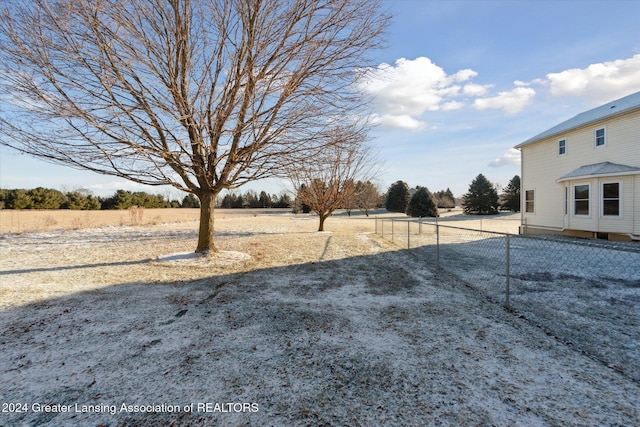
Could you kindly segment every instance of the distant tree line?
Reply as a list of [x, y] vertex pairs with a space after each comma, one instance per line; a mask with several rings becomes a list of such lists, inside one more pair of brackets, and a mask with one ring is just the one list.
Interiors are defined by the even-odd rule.
[[[200, 201], [192, 194], [188, 194], [181, 200], [170, 200], [161, 194], [150, 194], [142, 191], [132, 192], [125, 190], [117, 190], [111, 197], [98, 197], [83, 189], [66, 192], [40, 187], [32, 189], [0, 189], [0, 208], [11, 209], [54, 209], [87, 210], [127, 209], [133, 206], [148, 208], [200, 208]], [[449, 188], [431, 194], [427, 187], [418, 186], [412, 190], [404, 181], [398, 181], [391, 185], [386, 193], [381, 195], [374, 184], [369, 181], [359, 181], [354, 184], [352, 197], [345, 198], [342, 208], [350, 212], [354, 209], [359, 209], [368, 214], [369, 210], [384, 205], [388, 211], [405, 213], [413, 217], [438, 216], [438, 209], [452, 209], [456, 204], [454, 196]], [[494, 214], [501, 210], [519, 212], [521, 204], [520, 197], [520, 177], [516, 174], [499, 195], [497, 188], [481, 173], [471, 183], [468, 191], [462, 198], [463, 211], [467, 214]], [[217, 200], [216, 207], [229, 209], [238, 208], [291, 208], [297, 211], [308, 212], [309, 208], [304, 201], [299, 188], [297, 197], [293, 200], [286, 192], [279, 195], [250, 190], [240, 194], [230, 192]]]
[[[152, 194], [140, 191], [134, 192], [123, 190], [118, 190], [110, 197], [98, 197], [83, 189], [66, 192], [40, 187], [32, 189], [0, 189], [0, 208], [21, 210], [36, 209], [100, 210], [119, 209], [127, 209], [133, 206], [148, 208], [200, 208], [200, 201], [192, 194], [188, 194], [180, 201], [176, 199], [171, 200], [160, 194]], [[254, 191], [249, 191], [243, 195], [228, 194], [218, 202], [219, 207], [236, 208], [250, 207], [255, 208], [288, 208], [294, 205], [289, 196], [285, 194], [280, 196], [270, 195], [263, 191], [258, 197]]]
[[[445, 190], [432, 193], [425, 187], [418, 186], [414, 189], [410, 189], [404, 181], [397, 181], [389, 187], [385, 198], [387, 211], [405, 213], [412, 217], [433, 217], [438, 216], [438, 209], [449, 209], [454, 208], [456, 203], [454, 195], [449, 188]], [[520, 212], [520, 177], [516, 174], [499, 195], [497, 186], [490, 182], [484, 175], [480, 174], [470, 183], [468, 192], [462, 197], [462, 206], [465, 214], [477, 215], [496, 214], [499, 210], [516, 212]]]
[[271, 195], [264, 191], [258, 192], [250, 190], [242, 194], [237, 194], [232, 192], [228, 193], [220, 199], [216, 207], [227, 209], [240, 208], [289, 208], [293, 206], [293, 202], [288, 194], [284, 193], [277, 195], [275, 194]]

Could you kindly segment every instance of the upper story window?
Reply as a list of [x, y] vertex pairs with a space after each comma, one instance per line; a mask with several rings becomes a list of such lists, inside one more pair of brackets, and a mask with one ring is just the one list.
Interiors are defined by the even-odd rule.
[[563, 139], [558, 141], [558, 155], [565, 155], [566, 153], [567, 148], [566, 143], [566, 139]]
[[605, 128], [600, 128], [595, 130], [595, 147], [604, 146], [606, 142], [605, 133]]

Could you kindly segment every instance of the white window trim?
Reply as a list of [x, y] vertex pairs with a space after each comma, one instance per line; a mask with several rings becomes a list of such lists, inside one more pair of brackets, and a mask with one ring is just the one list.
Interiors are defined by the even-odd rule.
[[[607, 143], [607, 131], [606, 126], [602, 126], [597, 128], [593, 130], [593, 135], [594, 141], [593, 139], [594, 144], [594, 148], [606, 147]], [[601, 145], [597, 145], [597, 131], [599, 130], [603, 130], [604, 132], [604, 143]]]
[[[557, 155], [560, 156], [566, 156], [567, 154], [567, 140], [566, 138], [562, 138], [557, 141]], [[564, 153], [560, 153], [560, 143], [563, 142], [564, 140]]]
[[[529, 214], [532, 215], [536, 213], [536, 190], [537, 189], [533, 188], [532, 189], [526, 190], [523, 198], [524, 207], [523, 205], [523, 210], [525, 214]], [[533, 191], [533, 198], [532, 202], [533, 206], [533, 210], [529, 212], [529, 211], [525, 210], [527, 209], [527, 202], [526, 195], [528, 191]]]
[[[624, 193], [623, 188], [623, 181], [616, 180], [612, 181], [600, 181], [600, 217], [603, 219], [623, 219], [623, 197]], [[618, 201], [619, 205], [618, 207], [619, 211], [619, 215], [604, 215], [604, 184], [619, 184], [619, 194]]]
[[[593, 196], [592, 187], [591, 183], [577, 183], [572, 185], [571, 200], [571, 213], [573, 217], [578, 218], [591, 218], [592, 214], [592, 204]], [[575, 194], [575, 187], [584, 185], [588, 186], [589, 191], [588, 206], [588, 214], [576, 214], [575, 203], [576, 203]]]

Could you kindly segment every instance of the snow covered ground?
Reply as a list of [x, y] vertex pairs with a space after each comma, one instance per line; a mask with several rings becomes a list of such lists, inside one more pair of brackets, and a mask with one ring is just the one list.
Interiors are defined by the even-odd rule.
[[[446, 271], [438, 271], [413, 252], [400, 249], [373, 234], [374, 221], [361, 218], [330, 218], [325, 225], [329, 232], [316, 233], [317, 220], [285, 215], [220, 219], [217, 223], [221, 258], [195, 258], [184, 253], [195, 248], [197, 224], [193, 222], [140, 227], [119, 227], [1, 236], [0, 245], [0, 425], [364, 425], [456, 425], [543, 426], [639, 425], [640, 385], [637, 379], [582, 352], [532, 322], [502, 308]], [[638, 354], [638, 329], [626, 331]], [[535, 294], [519, 289], [513, 299]]]
[[[434, 224], [422, 224], [421, 232], [417, 224], [411, 224], [409, 241], [415, 256], [430, 266], [435, 264], [500, 303], [506, 303], [507, 278], [509, 274], [509, 304], [516, 311], [558, 338], [640, 382], [640, 277], [640, 244], [554, 237], [530, 237], [514, 235], [509, 236], [509, 269], [507, 274], [507, 240], [504, 234], [456, 227], [460, 222], [441, 221], [438, 240]], [[405, 246], [408, 238], [401, 232], [407, 229], [407, 222], [396, 222], [395, 244]], [[494, 227], [500, 227], [497, 221], [486, 221]], [[389, 223], [384, 237], [389, 239]], [[439, 252], [435, 247], [439, 240]]]

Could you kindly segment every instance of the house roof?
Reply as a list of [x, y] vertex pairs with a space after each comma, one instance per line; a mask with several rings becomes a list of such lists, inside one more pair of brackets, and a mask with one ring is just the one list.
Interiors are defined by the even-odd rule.
[[635, 109], [640, 108], [640, 91], [627, 96], [587, 111], [582, 113], [547, 130], [519, 144], [514, 148], [520, 148], [557, 134], [583, 126], [590, 123], [594, 122]]
[[631, 175], [640, 174], [640, 168], [631, 166], [606, 162], [602, 162], [594, 164], [582, 166], [566, 174], [557, 180], [557, 182], [561, 182], [574, 179], [587, 178], [598, 176], [610, 176]]

